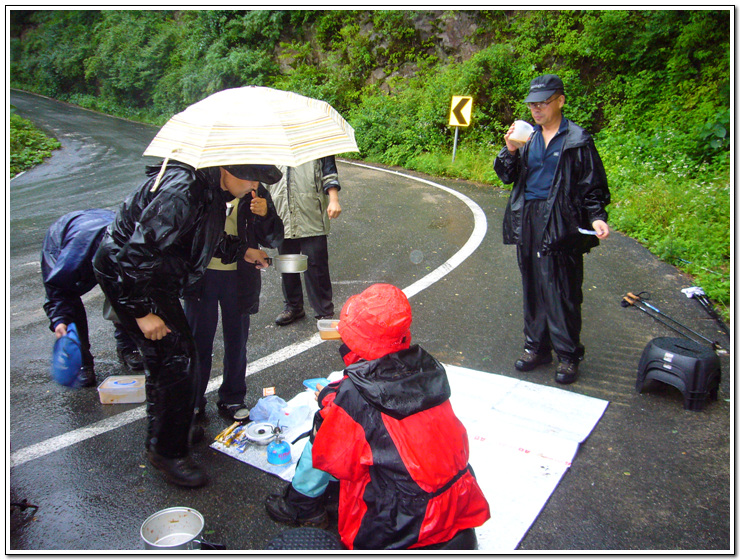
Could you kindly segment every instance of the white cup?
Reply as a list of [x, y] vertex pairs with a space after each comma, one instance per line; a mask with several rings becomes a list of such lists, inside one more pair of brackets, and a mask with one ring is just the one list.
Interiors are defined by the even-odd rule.
[[534, 130], [533, 126], [527, 122], [522, 120], [516, 120], [514, 123], [514, 129], [509, 138], [510, 142], [519, 146], [523, 146], [526, 142]]

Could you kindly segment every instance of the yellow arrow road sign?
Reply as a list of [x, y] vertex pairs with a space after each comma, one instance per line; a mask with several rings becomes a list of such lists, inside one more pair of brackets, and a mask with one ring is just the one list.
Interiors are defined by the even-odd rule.
[[467, 126], [470, 124], [472, 109], [472, 97], [468, 96], [453, 96], [452, 98], [449, 125], [452, 126]]

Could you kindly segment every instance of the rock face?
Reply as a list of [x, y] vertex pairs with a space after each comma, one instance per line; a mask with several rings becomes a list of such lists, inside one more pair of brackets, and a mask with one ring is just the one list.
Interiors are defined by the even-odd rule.
[[[445, 62], [463, 62], [488, 45], [491, 39], [480, 33], [481, 11], [420, 10], [405, 12], [396, 34], [376, 28], [374, 11], [364, 11], [357, 22], [358, 29], [357, 37], [361, 39], [363, 47], [368, 49], [377, 66], [365, 75], [365, 84], [375, 85], [387, 92], [392, 91], [394, 83], [414, 76], [419, 70], [416, 59], [432, 57]], [[300, 30], [303, 40], [313, 46], [310, 60], [306, 60], [304, 50], [303, 57], [289, 47], [287, 41], [278, 48], [276, 57], [283, 72], [289, 71], [300, 59], [311, 64], [326, 60], [328, 53], [317, 44], [313, 30], [309, 28]]]

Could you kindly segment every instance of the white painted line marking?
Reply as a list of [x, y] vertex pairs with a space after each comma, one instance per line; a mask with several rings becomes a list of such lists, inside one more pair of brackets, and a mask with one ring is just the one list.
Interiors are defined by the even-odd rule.
[[[458, 198], [469, 207], [474, 217], [474, 228], [469, 240], [450, 259], [428, 274], [403, 290], [409, 299], [438, 281], [458, 266], [476, 250], [485, 236], [487, 229], [487, 220], [483, 211], [477, 204], [465, 195], [437, 183], [395, 171], [373, 167], [369, 165], [343, 161], [348, 164], [397, 175], [427, 184], [445, 191]], [[109, 418], [26, 447], [10, 454], [10, 469], [101, 434], [123, 426], [146, 417], [146, 406], [141, 406]], [[324, 342], [317, 333], [308, 339], [293, 344], [254, 361], [247, 366], [246, 377], [291, 358]], [[211, 379], [207, 388], [208, 393], [219, 389], [222, 379], [222, 375]]]

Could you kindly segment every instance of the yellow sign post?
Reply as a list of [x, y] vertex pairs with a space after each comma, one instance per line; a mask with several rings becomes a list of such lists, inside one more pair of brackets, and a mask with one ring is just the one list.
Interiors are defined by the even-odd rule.
[[472, 97], [468, 96], [452, 96], [449, 125], [455, 127], [455, 136], [454, 140], [452, 162], [455, 160], [457, 146], [459, 127], [466, 127], [470, 125], [472, 110]]
[[464, 127], [469, 126], [472, 112], [472, 97], [468, 96], [452, 96], [449, 125], [458, 127], [462, 126]]

